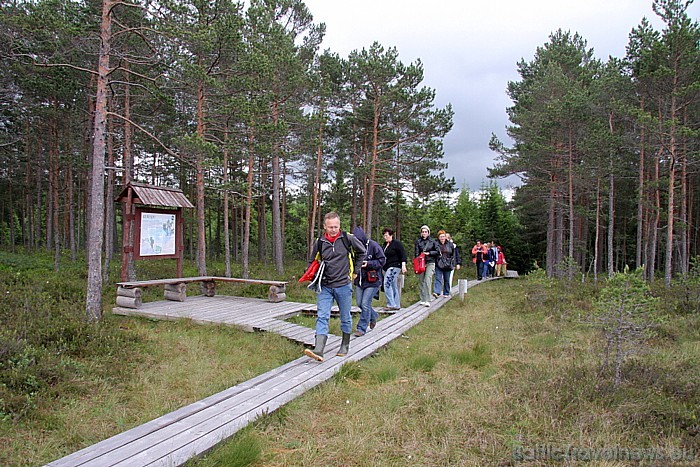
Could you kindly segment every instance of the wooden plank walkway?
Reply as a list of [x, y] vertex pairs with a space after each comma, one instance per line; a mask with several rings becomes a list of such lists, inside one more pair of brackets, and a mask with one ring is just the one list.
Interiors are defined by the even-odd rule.
[[[49, 466], [177, 466], [206, 451], [231, 436], [257, 418], [273, 411], [334, 375], [345, 363], [363, 359], [402, 335], [453, 297], [441, 297], [433, 301], [430, 307], [414, 304], [397, 312], [378, 322], [375, 329], [361, 337], [352, 339], [347, 357], [335, 357], [340, 344], [339, 336], [329, 336], [324, 362], [320, 363], [305, 356], [218, 393], [47, 464]], [[166, 311], [156, 311], [156, 305], [144, 304], [143, 309], [115, 309], [115, 313], [162, 319], [191, 319], [196, 322], [233, 324], [251, 330], [265, 330], [291, 336], [295, 340], [312, 346], [314, 330], [289, 323], [291, 327], [282, 327], [280, 318], [310, 305], [287, 302], [275, 304], [260, 300], [266, 306], [251, 306], [248, 299], [218, 296], [214, 297], [188, 297], [186, 302], [159, 302]], [[245, 313], [232, 307], [231, 303], [245, 304], [244, 309], [251, 317], [245, 317]], [[468, 281], [468, 288], [491, 279]], [[233, 310], [231, 314], [221, 313], [221, 307]]]
[[[200, 324], [223, 324], [235, 326], [249, 332], [258, 331], [274, 332], [306, 345], [314, 345], [314, 330], [308, 327], [290, 323], [284, 320], [305, 312], [315, 312], [316, 304], [289, 302], [272, 303], [263, 299], [219, 295], [214, 297], [196, 296], [189, 296], [184, 302], [168, 301], [160, 301], [144, 303], [141, 307], [136, 309], [120, 307], [113, 308], [113, 313], [126, 316], [137, 316], [155, 319], [169, 320], [188, 319]], [[329, 335], [329, 343], [341, 339], [337, 336]], [[351, 311], [359, 314], [360, 308], [353, 306]]]

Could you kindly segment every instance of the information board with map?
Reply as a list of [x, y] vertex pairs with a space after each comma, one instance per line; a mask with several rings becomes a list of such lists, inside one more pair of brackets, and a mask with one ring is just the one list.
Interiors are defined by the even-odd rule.
[[176, 217], [176, 213], [165, 213], [143, 212], [142, 210], [140, 221], [140, 233], [139, 256], [167, 256], [176, 254], [176, 237], [175, 233]]

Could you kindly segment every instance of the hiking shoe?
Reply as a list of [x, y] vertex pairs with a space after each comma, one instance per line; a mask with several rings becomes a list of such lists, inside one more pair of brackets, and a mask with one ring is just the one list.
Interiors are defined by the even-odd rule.
[[369, 329], [371, 330], [375, 328], [376, 324], [376, 322], [370, 322], [369, 325]]
[[352, 334], [356, 337], [360, 337], [364, 335], [365, 333], [359, 330], [357, 330]]
[[430, 305], [431, 307], [430, 302], [424, 302], [424, 306], [426, 307], [430, 307]]

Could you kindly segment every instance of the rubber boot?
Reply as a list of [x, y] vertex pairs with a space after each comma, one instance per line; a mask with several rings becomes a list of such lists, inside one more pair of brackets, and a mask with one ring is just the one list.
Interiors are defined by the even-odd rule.
[[349, 350], [349, 344], [351, 335], [352, 334], [343, 332], [342, 334], [342, 338], [341, 343], [337, 356], [346, 356]]
[[320, 362], [324, 361], [323, 355], [325, 346], [327, 341], [327, 335], [315, 335], [315, 349], [305, 349], [304, 354]]

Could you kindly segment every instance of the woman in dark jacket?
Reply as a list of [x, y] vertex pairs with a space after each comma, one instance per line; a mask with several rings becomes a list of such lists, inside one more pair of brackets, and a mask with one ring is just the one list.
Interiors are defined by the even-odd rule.
[[376, 241], [369, 239], [362, 228], [358, 226], [353, 230], [353, 234], [358, 240], [364, 244], [367, 250], [364, 262], [361, 264], [361, 268], [354, 281], [356, 302], [362, 311], [354, 335], [358, 337], [366, 334], [368, 325], [371, 330], [376, 323], [378, 316], [377, 312], [372, 308], [372, 300], [378, 293], [383, 280], [382, 269], [386, 261], [386, 258], [383, 250]]
[[436, 298], [441, 295], [450, 296], [450, 283], [452, 272], [456, 264], [456, 254], [454, 244], [447, 240], [447, 233], [443, 230], [438, 231], [438, 239], [437, 243], [440, 253], [436, 262], [436, 268], [434, 290], [433, 294]]
[[386, 257], [386, 262], [384, 266], [384, 291], [386, 296], [387, 310], [400, 310], [400, 292], [397, 279], [399, 274], [406, 274], [406, 268], [407, 256], [403, 245], [400, 241], [394, 238], [394, 231], [389, 228], [383, 229], [384, 245], [384, 253]]
[[421, 304], [427, 307], [430, 307], [430, 302], [433, 298], [431, 294], [433, 277], [435, 272], [435, 261], [439, 254], [439, 250], [436, 241], [430, 235], [430, 228], [426, 225], [422, 225], [420, 233], [420, 237], [415, 241], [414, 250], [414, 257], [418, 257], [421, 253], [425, 253], [426, 257], [426, 269], [424, 273], [418, 275], [420, 290], [420, 294]]

